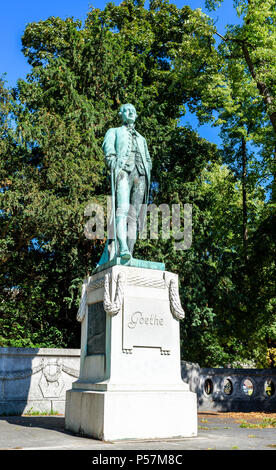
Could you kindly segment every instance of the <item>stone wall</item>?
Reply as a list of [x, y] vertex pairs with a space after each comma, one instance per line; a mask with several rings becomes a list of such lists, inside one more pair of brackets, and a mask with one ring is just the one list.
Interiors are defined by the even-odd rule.
[[65, 407], [65, 391], [71, 388], [72, 384], [78, 377], [79, 373], [80, 353], [80, 349], [54, 349], [16, 348], [8, 347], [6, 348], [0, 348], [0, 415], [7, 415], [37, 412], [55, 412], [64, 413]]
[[[65, 409], [65, 391], [72, 388], [72, 384], [79, 377], [80, 355], [80, 349], [68, 349], [0, 348], [0, 415], [7, 415], [37, 412], [58, 412], [63, 414]], [[197, 394], [198, 411], [265, 411], [276, 412], [276, 369], [242, 369], [202, 368], [197, 364], [182, 361], [181, 366], [182, 379], [190, 385], [190, 389]]]
[[214, 368], [202, 368], [197, 364], [186, 362], [181, 362], [181, 371], [182, 379], [190, 385], [190, 389], [197, 393], [198, 407], [198, 411], [237, 411], [246, 412], [261, 411], [276, 412], [276, 369], [248, 369]]

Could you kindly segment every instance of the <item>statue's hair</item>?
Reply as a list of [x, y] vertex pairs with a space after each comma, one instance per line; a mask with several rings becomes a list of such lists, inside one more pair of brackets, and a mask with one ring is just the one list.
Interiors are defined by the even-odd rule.
[[119, 113], [118, 113], [121, 118], [123, 111], [126, 106], [131, 106], [135, 109], [136, 115], [137, 117], [138, 115], [136, 109], [131, 103], [126, 103], [121, 105]]

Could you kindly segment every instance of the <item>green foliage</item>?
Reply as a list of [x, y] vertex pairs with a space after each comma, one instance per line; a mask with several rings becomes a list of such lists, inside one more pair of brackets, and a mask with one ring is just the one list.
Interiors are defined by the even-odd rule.
[[[75, 323], [81, 279], [90, 273], [100, 257], [103, 242], [87, 240], [82, 233], [85, 222], [84, 209], [91, 200], [103, 201], [110, 191], [101, 148], [102, 139], [108, 128], [119, 123], [118, 110], [120, 103], [128, 101], [135, 103], [140, 115], [139, 129], [147, 138], [154, 163], [153, 180], [157, 174], [159, 162], [167, 152], [167, 145], [182, 113], [182, 104], [187, 100], [186, 91], [180, 80], [176, 81], [172, 62], [183, 39], [188, 40], [194, 27], [195, 47], [200, 52], [205, 43], [201, 31], [197, 32], [193, 12], [187, 7], [180, 9], [167, 2], [152, 2], [149, 10], [144, 9], [143, 4], [126, 1], [118, 7], [109, 3], [104, 10], [91, 9], [84, 26], [72, 19], [52, 18], [27, 25], [22, 39], [23, 51], [33, 69], [26, 80], [19, 80], [10, 100], [6, 99], [2, 114], [6, 123], [10, 115], [13, 121], [7, 128], [1, 162], [1, 173], [4, 177], [0, 200], [2, 237], [1, 252], [2, 269], [1, 280], [2, 289], [1, 298], [3, 329], [2, 344], [44, 345], [49, 344], [79, 346], [79, 325]], [[198, 59], [191, 58], [190, 76], [196, 78], [198, 71]], [[190, 18], [193, 24], [183, 28], [183, 21]], [[2, 92], [8, 97], [8, 93], [3, 87]]]
[[[101, 255], [105, 240], [87, 240], [83, 232], [87, 219], [83, 212], [90, 201], [96, 201], [105, 205], [110, 188], [101, 147], [106, 130], [119, 124], [118, 109], [123, 102], [134, 102], [139, 115], [136, 128], [146, 137], [153, 161], [151, 200], [157, 204], [191, 203], [193, 208], [193, 242], [190, 250], [175, 251], [174, 240], [138, 240], [135, 257], [165, 262], [167, 270], [179, 273], [180, 295], [187, 317], [181, 325], [182, 358], [206, 366], [216, 366], [253, 360], [261, 366], [267, 366], [267, 351], [275, 348], [275, 263], [274, 204], [266, 201], [261, 179], [274, 175], [272, 150], [275, 140], [273, 122], [275, 87], [274, 65], [270, 71], [274, 41], [271, 30], [274, 19], [271, 0], [262, 9], [259, 1], [250, 2], [250, 12], [243, 6], [244, 25], [230, 29], [218, 48], [215, 44], [216, 31], [210, 18], [186, 6], [179, 8], [165, 0], [152, 0], [146, 10], [143, 1], [125, 0], [118, 6], [110, 3], [102, 10], [91, 8], [83, 25], [78, 20], [54, 18], [27, 25], [22, 39], [23, 51], [32, 68], [26, 80], [19, 80], [16, 89], [8, 90], [0, 80], [0, 228], [1, 232], [0, 247], [1, 270], [0, 279], [0, 346], [80, 347], [79, 325], [76, 321], [82, 279], [91, 273]], [[179, 125], [187, 107], [196, 112], [201, 122], [211, 122], [221, 126], [224, 147], [222, 152], [190, 129]], [[246, 259], [244, 255], [244, 182], [240, 174], [242, 163], [240, 149], [241, 139], [258, 145], [261, 150], [258, 160], [253, 152], [247, 153], [246, 200], [248, 237]], [[209, 7], [215, 7], [218, 2], [209, 0]], [[258, 14], [264, 22], [258, 27]], [[253, 62], [255, 77], [249, 66]], [[260, 85], [265, 84], [268, 95]]]
[[[237, 25], [228, 25], [226, 35], [221, 36], [214, 26], [214, 32], [220, 36], [221, 40], [217, 51], [220, 70], [218, 76], [221, 83], [215, 80], [212, 86], [205, 93], [197, 112], [200, 119], [205, 120], [210, 118], [215, 109], [218, 113], [216, 118], [212, 116], [215, 124], [222, 125], [223, 135], [231, 139], [244, 138], [255, 145], [259, 146], [261, 161], [258, 170], [262, 172], [261, 178], [272, 177], [272, 199], [275, 203], [276, 137], [276, 63], [275, 59], [276, 47], [275, 25], [276, 21], [276, 5], [275, 0], [255, 0], [248, 2], [244, 0], [234, 1], [237, 13], [241, 18], [241, 23]], [[217, 2], [208, 2], [211, 10]], [[252, 162], [256, 166], [257, 162]]]

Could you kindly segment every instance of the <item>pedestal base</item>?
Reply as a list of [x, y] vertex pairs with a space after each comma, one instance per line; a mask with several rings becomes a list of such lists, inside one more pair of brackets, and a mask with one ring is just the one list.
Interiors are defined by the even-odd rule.
[[193, 437], [197, 435], [197, 411], [196, 394], [189, 391], [120, 391], [104, 392], [81, 390], [69, 390], [66, 396], [66, 415], [65, 428], [76, 433], [102, 440], [137, 439], [171, 438], [176, 437]]
[[80, 377], [72, 386], [72, 390], [67, 392], [65, 418], [65, 429], [103, 440], [171, 438], [179, 436], [184, 437], [197, 436], [197, 405], [196, 394], [190, 391], [188, 385], [181, 381], [180, 360], [179, 322], [184, 316], [178, 293], [178, 276], [160, 269], [155, 269], [116, 264], [91, 276], [84, 284], [78, 316], [82, 326]]

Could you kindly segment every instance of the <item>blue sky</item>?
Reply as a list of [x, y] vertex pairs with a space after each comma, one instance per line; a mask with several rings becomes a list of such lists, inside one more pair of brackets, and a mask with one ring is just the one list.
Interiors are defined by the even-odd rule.
[[[107, 2], [103, 0], [94, 0], [92, 3], [87, 0], [48, 0], [44, 1], [30, 0], [14, 0], [10, 1], [2, 0], [0, 19], [0, 76], [6, 72], [7, 86], [15, 86], [18, 78], [25, 78], [30, 69], [26, 59], [21, 51], [21, 40], [25, 27], [28, 23], [46, 19], [51, 16], [57, 16], [62, 18], [71, 17], [84, 21], [90, 5], [103, 9]], [[179, 8], [185, 5], [189, 5], [192, 9], [200, 8], [210, 16], [217, 20], [217, 26], [220, 33], [223, 34], [225, 30], [225, 25], [231, 23], [237, 23], [238, 20], [232, 5], [232, 0], [224, 0], [223, 4], [216, 12], [208, 13], [204, 7], [204, 0], [175, 0], [174, 2]], [[212, 127], [208, 125], [198, 127], [196, 118], [188, 112], [185, 117], [185, 122], [189, 122], [192, 126], [203, 137], [219, 145], [218, 129]], [[114, 4], [119, 4], [122, 2], [117, 0]]]

